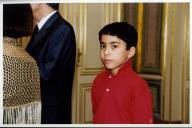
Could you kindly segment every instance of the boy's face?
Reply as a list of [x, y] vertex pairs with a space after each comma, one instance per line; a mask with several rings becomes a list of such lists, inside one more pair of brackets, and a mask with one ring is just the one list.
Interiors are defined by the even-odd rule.
[[105, 67], [111, 71], [111, 73], [115, 75], [124, 63], [129, 59], [128, 55], [129, 51], [127, 50], [126, 49], [126, 43], [122, 40], [119, 38], [115, 36], [106, 35], [102, 35], [101, 37], [100, 48], [100, 54], [101, 60]]

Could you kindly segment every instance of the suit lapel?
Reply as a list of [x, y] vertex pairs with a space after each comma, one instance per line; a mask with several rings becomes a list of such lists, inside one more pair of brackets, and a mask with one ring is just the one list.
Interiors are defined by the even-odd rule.
[[50, 33], [48, 31], [54, 21], [60, 16], [58, 12], [54, 13], [56, 14], [53, 14], [43, 26], [38, 33], [37, 33], [32, 42], [30, 40], [29, 44], [30, 43], [28, 48], [29, 50], [34, 48], [37, 47], [41, 48], [42, 47], [40, 46], [44, 44], [41, 44], [46, 42], [42, 41], [42, 39], [45, 39], [46, 35], [46, 34]]

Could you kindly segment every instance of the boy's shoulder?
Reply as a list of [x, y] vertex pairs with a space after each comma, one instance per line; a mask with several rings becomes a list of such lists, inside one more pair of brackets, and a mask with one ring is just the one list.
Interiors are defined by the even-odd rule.
[[137, 87], [141, 88], [144, 87], [144, 88], [148, 87], [148, 84], [146, 80], [144, 79], [138, 74], [134, 71], [131, 76], [133, 76], [129, 79], [132, 84], [132, 86], [133, 84], [135, 88], [136, 87], [137, 89]]
[[134, 74], [133, 81], [143, 82], [146, 82], [138, 73], [134, 72], [133, 76]]

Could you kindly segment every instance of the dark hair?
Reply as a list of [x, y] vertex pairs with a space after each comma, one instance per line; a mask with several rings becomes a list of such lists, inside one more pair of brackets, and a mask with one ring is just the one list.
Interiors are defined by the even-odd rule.
[[48, 3], [46, 4], [52, 8], [52, 9], [57, 10], [59, 9], [59, 3]]
[[105, 26], [100, 30], [99, 35], [99, 41], [101, 41], [101, 36], [103, 35], [107, 35], [116, 36], [122, 40], [127, 44], [127, 50], [131, 48], [130, 47], [134, 46], [135, 47], [137, 46], [138, 34], [136, 29], [131, 25], [125, 22], [115, 22], [110, 24], [109, 24]]
[[24, 36], [28, 36], [32, 33], [33, 21], [32, 12], [31, 8], [29, 4], [4, 4], [3, 7], [3, 36], [7, 36], [11, 37], [16, 38]]

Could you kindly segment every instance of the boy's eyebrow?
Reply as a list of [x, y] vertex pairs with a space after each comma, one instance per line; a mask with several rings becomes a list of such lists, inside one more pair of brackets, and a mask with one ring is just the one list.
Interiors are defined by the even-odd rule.
[[[115, 41], [111, 42], [108, 43], [112, 44], [119, 44], [119, 42], [113, 42]], [[100, 44], [107, 44], [104, 42], [100, 42]]]
[[109, 42], [112, 44], [117, 44], [115, 43], [119, 44], [119, 42]]

